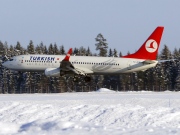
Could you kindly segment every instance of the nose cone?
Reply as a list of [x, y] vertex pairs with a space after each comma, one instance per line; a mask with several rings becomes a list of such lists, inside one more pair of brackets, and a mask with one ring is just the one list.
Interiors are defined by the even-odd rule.
[[7, 62], [3, 62], [5, 63], [2, 63], [2, 66], [7, 67]]

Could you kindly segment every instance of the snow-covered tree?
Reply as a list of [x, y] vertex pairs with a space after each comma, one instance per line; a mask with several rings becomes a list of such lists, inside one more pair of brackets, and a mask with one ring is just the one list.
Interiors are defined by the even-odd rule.
[[89, 47], [88, 48], [86, 52], [87, 57], [88, 56], [92, 56], [92, 54]]
[[123, 56], [121, 51], [119, 54], [119, 57], [122, 57]]
[[29, 45], [27, 47], [27, 52], [30, 54], [34, 54], [35, 52], [34, 45], [32, 40], [30, 40]]
[[61, 45], [60, 48], [60, 55], [64, 55], [65, 54], [65, 50], [63, 45]]
[[99, 52], [99, 56], [101, 56], [106, 57], [107, 55], [108, 42], [107, 44], [106, 41], [106, 40], [100, 32], [100, 35], [99, 33], [95, 39], [97, 43], [95, 44], [96, 48], [96, 50], [97, 50], [101, 51]]
[[176, 75], [175, 73], [176, 77], [174, 76], [175, 81], [174, 79], [175, 82], [174, 89], [178, 91], [180, 91], [180, 62], [178, 60], [176, 67], [175, 72], [176, 70]]
[[108, 57], [112, 57], [113, 55], [113, 53], [110, 47]]
[[39, 45], [38, 44], [35, 48], [35, 52], [38, 54], [42, 54], [42, 51]]
[[114, 57], [118, 57], [117, 51], [118, 50], [114, 49], [113, 54]]
[[86, 50], [82, 45], [79, 49], [79, 52], [80, 56], [86, 56]]
[[52, 42], [49, 46], [48, 50], [48, 54], [54, 54], [54, 48]]
[[19, 41], [17, 41], [17, 43], [14, 48], [14, 52], [15, 51], [17, 55], [21, 55], [24, 54], [24, 50]]
[[59, 55], [60, 53], [59, 49], [58, 48], [56, 43], [54, 43], [54, 53], [55, 55]]

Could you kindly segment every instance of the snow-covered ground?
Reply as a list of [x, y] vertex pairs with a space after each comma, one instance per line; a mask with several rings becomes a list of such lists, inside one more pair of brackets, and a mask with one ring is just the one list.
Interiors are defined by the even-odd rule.
[[90, 135], [94, 134], [109, 135], [131, 135], [129, 134], [138, 135], [152, 135], [180, 134], [180, 92], [144, 92], [146, 91], [138, 92], [116, 92], [105, 89], [101, 89], [96, 92], [80, 93], [70, 93], [48, 94], [3, 94], [0, 95], [0, 135], [13, 134], [32, 135], [54, 135], [58, 134], [69, 135]]

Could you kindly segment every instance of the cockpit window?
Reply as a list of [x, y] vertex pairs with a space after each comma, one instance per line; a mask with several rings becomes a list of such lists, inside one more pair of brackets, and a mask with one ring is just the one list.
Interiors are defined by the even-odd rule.
[[11, 61], [13, 61], [13, 59], [8, 60]]

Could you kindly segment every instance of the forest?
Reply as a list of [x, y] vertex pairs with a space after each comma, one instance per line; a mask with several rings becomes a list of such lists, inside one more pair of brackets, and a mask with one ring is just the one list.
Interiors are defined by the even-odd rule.
[[[91, 75], [91, 82], [84, 82], [83, 79], [78, 82], [73, 82], [73, 76], [69, 75], [62, 76], [58, 77], [46, 77], [43, 72], [22, 72], [12, 71], [2, 66], [2, 63], [7, 60], [14, 56], [18, 55], [27, 54], [42, 54], [61, 55], [65, 55], [67, 50], [64, 49], [64, 45], [57, 45], [56, 43], [48, 45], [44, 45], [42, 42], [35, 46], [31, 39], [26, 48], [22, 47], [21, 42], [17, 41], [16, 45], [8, 45], [8, 42], [0, 42], [0, 93], [51, 93], [74, 92], [85, 92], [94, 91], [100, 88], [107, 88], [116, 91], [139, 91], [143, 90], [148, 91], [163, 91], [167, 90], [174, 91], [180, 91], [180, 49], [176, 48], [171, 52], [167, 45], [163, 45], [163, 49], [159, 51], [158, 55], [157, 60], [169, 60], [171, 61], [161, 62], [155, 67], [147, 70], [134, 73], [123, 74], [113, 75]], [[97, 53], [92, 53], [90, 47], [86, 48], [82, 46], [78, 48], [76, 47], [73, 48], [73, 55], [82, 56], [93, 56], [100, 57], [98, 56], [109, 57], [121, 57], [123, 52], [118, 52], [115, 47], [113, 49], [109, 47], [107, 41], [102, 34], [98, 34], [95, 40], [95, 44]]]

